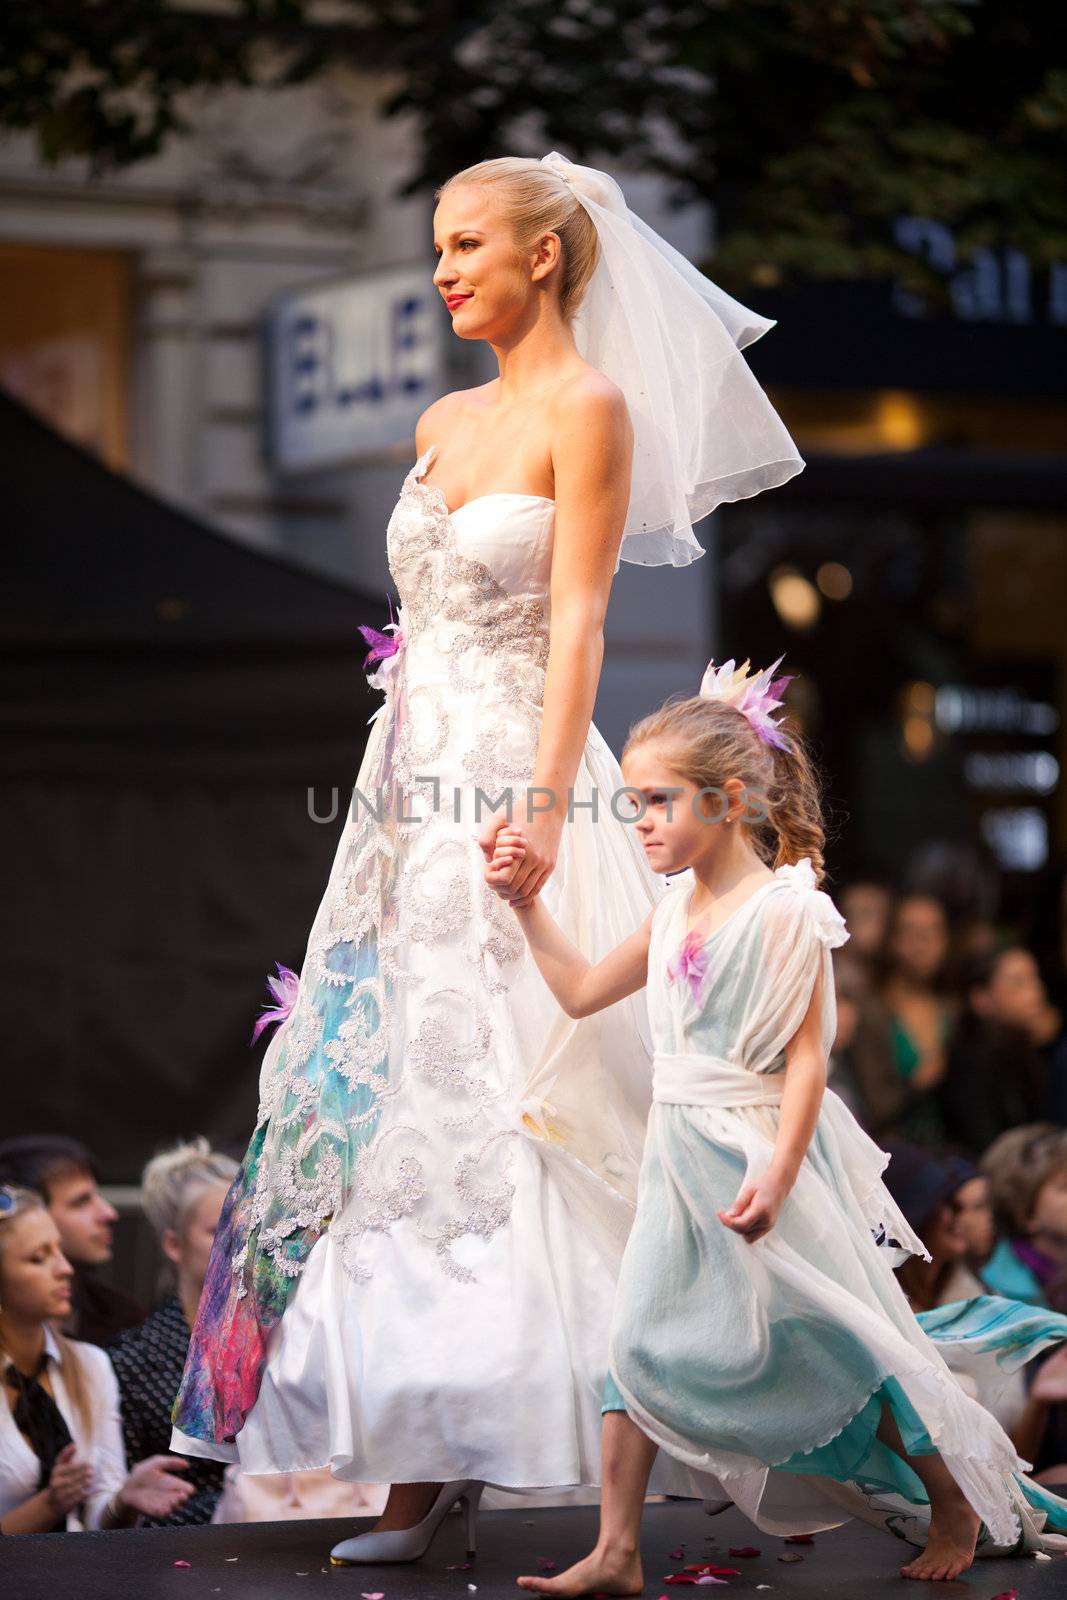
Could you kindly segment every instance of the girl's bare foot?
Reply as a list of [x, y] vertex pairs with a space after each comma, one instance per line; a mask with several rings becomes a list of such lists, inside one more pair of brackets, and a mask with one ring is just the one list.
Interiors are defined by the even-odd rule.
[[594, 1593], [615, 1596], [636, 1596], [643, 1592], [643, 1573], [639, 1551], [635, 1549], [625, 1551], [597, 1548], [587, 1557], [557, 1576], [520, 1576], [517, 1580], [519, 1586], [529, 1591], [564, 1597], [575, 1597]]
[[952, 1581], [972, 1564], [980, 1524], [979, 1519], [962, 1493], [958, 1492], [949, 1499], [940, 1497], [936, 1508], [932, 1507], [931, 1521], [926, 1546], [922, 1554], [900, 1570], [903, 1577], [932, 1581]]

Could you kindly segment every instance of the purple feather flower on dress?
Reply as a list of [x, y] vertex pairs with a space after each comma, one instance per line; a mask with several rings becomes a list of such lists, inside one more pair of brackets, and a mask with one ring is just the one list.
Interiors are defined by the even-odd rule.
[[667, 974], [670, 982], [686, 981], [689, 985], [693, 1002], [698, 1000], [708, 967], [707, 951], [698, 933], [694, 931], [688, 933], [682, 945], [674, 957], [667, 964]]
[[[375, 665], [376, 670], [368, 675], [368, 682], [374, 687], [384, 690], [388, 687], [388, 681], [397, 664], [393, 659], [405, 644], [404, 634], [395, 620], [391, 620], [383, 632], [366, 625], [359, 625], [359, 630], [370, 647], [363, 664], [365, 669]], [[389, 603], [390, 618], [393, 616], [391, 597]], [[388, 637], [391, 631], [394, 637]]]
[[268, 976], [267, 984], [278, 1005], [271, 1007], [264, 1007], [254, 1027], [251, 1042], [254, 1044], [262, 1030], [272, 1023], [280, 1024], [288, 1018], [294, 1008], [299, 992], [299, 976], [291, 969], [279, 962], [276, 962], [278, 977]]

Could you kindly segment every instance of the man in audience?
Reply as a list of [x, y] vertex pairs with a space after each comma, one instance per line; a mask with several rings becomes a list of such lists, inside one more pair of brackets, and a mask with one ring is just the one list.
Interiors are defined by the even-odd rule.
[[70, 1313], [61, 1328], [71, 1338], [106, 1347], [126, 1328], [139, 1325], [147, 1314], [136, 1300], [97, 1277], [94, 1270], [111, 1260], [116, 1212], [100, 1192], [95, 1165], [89, 1152], [79, 1141], [58, 1136], [39, 1135], [0, 1141], [0, 1182], [34, 1190], [42, 1196], [59, 1231], [62, 1251], [74, 1268]]

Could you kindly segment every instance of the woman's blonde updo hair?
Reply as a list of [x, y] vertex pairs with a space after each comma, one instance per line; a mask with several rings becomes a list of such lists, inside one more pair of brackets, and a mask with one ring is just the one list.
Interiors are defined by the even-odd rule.
[[[740, 778], [749, 797], [745, 808], [754, 818], [744, 822], [758, 856], [774, 868], [809, 858], [818, 883], [825, 878], [823, 848], [825, 841], [819, 780], [801, 737], [777, 723], [787, 745], [781, 751], [763, 741], [743, 713], [732, 705], [698, 695], [668, 702], [631, 727], [621, 759], [639, 745], [654, 741], [669, 765], [699, 788], [723, 789], [728, 778]], [[757, 806], [761, 803], [767, 820], [758, 820]]]
[[568, 185], [551, 169], [532, 157], [500, 157], [479, 162], [453, 175], [435, 193], [435, 200], [458, 186], [477, 186], [484, 189], [495, 211], [510, 225], [520, 251], [527, 251], [545, 232], [556, 232], [561, 242], [560, 312], [568, 323], [575, 315], [597, 262], [599, 250], [598, 233], [591, 217]]
[[144, 1211], [158, 1238], [169, 1229], [180, 1234], [188, 1216], [204, 1193], [220, 1184], [230, 1186], [239, 1169], [237, 1161], [213, 1149], [205, 1138], [200, 1137], [187, 1142], [181, 1142], [153, 1157], [145, 1167], [142, 1176], [142, 1203]]

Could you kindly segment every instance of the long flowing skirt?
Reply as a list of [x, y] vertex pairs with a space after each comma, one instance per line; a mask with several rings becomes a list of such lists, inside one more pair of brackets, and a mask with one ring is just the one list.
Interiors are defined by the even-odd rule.
[[1067, 1319], [1047, 1316], [1038, 1324], [1013, 1323], [1000, 1301], [973, 1308], [969, 1319], [941, 1313], [922, 1328], [893, 1276], [895, 1252], [876, 1243], [873, 1228], [893, 1207], [880, 1182], [881, 1161], [867, 1168], [850, 1157], [866, 1143], [840, 1101], [828, 1093], [808, 1154], [774, 1229], [754, 1246], [723, 1225], [716, 1213], [730, 1207], [750, 1166], [766, 1163], [777, 1131], [777, 1108], [728, 1109], [656, 1103], [651, 1114], [636, 1221], [624, 1258], [611, 1343], [611, 1371], [628, 1412], [662, 1449], [719, 1485], [719, 1497], [737, 1504], [758, 1527], [775, 1534], [814, 1532], [859, 1514], [910, 1538], [929, 1516], [925, 1493], [916, 1475], [876, 1437], [884, 1406], [891, 1408], [909, 1454], [938, 1452], [982, 1519], [985, 1553], [1045, 1542], [1051, 1549], [1067, 1544], [1067, 1503], [1019, 1480], [1025, 1468], [999, 1424], [956, 1380], [943, 1357], [986, 1370], [1011, 1367], [1067, 1333]]
[[[359, 813], [347, 820], [301, 974], [299, 1000], [263, 1057], [260, 1120], [222, 1214], [174, 1418], [174, 1449], [237, 1462], [255, 1474], [329, 1465], [339, 1477], [366, 1482], [478, 1478], [500, 1486], [531, 1489], [598, 1483], [601, 1400], [616, 1279], [633, 1212], [650, 1087], [651, 1043], [643, 994], [578, 1022], [562, 1013], [529, 956], [510, 908], [487, 888], [468, 782], [459, 819], [446, 798], [465, 777], [449, 745], [430, 763], [417, 753], [413, 694], [376, 722], [355, 787], [366, 797], [407, 767], [439, 772], [446, 804], [409, 829]], [[575, 807], [543, 898], [568, 934], [594, 961], [631, 934], [664, 892], [632, 828], [610, 814], [609, 798], [624, 783], [617, 761], [592, 726], [575, 781]], [[678, 1493], [692, 1488], [687, 1472], [665, 1459], [657, 1482]], [[449, 724], [461, 741], [469, 724], [453, 705]]]

